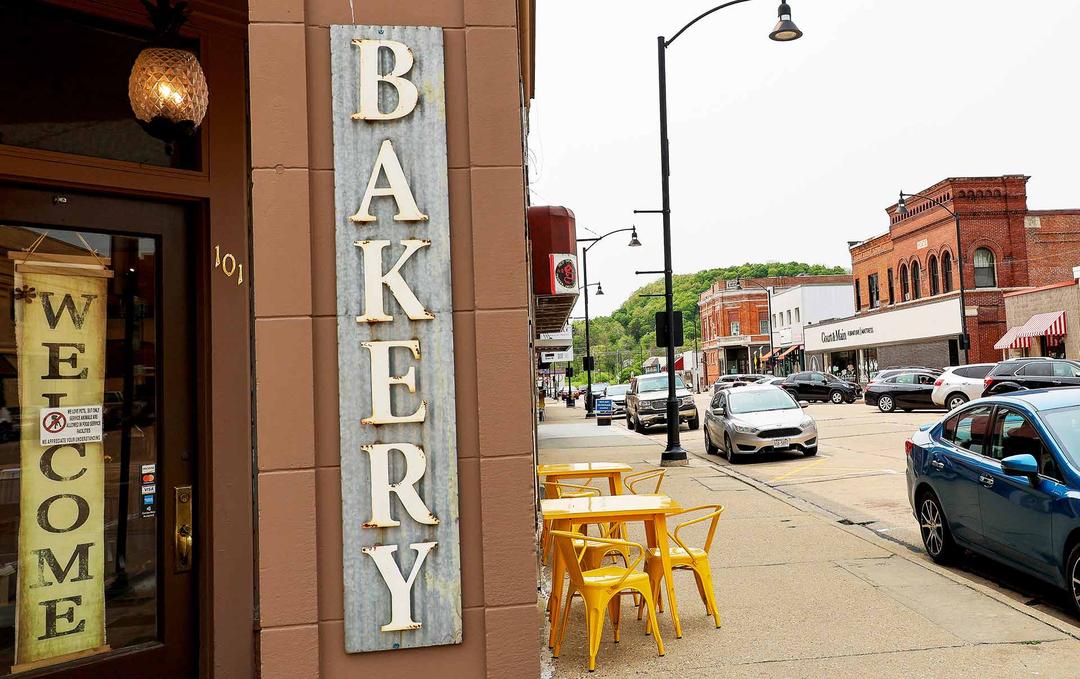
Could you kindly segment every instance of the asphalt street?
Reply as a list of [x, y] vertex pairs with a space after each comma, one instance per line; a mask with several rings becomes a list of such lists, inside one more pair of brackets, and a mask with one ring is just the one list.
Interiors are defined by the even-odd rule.
[[[702, 430], [690, 431], [684, 424], [680, 433], [682, 445], [693, 454], [728, 468], [729, 472], [751, 478], [780, 492], [806, 501], [835, 516], [837, 521], [861, 525], [920, 554], [924, 552], [917, 524], [907, 498], [904, 442], [920, 425], [934, 422], [944, 415], [944, 411], [928, 411], [882, 413], [876, 408], [857, 402], [853, 404], [812, 404], [806, 411], [817, 421], [820, 442], [818, 456], [806, 457], [799, 453], [782, 453], [760, 456], [733, 466], [720, 456], [707, 455]], [[1022, 574], [969, 554], [953, 569], [956, 573], [997, 589], [1008, 596], [1072, 624], [1080, 623], [1069, 611], [1063, 595]], [[645, 434], [661, 443], [667, 438], [663, 427], [648, 430]], [[696, 399], [703, 422], [709, 396], [701, 393]], [[625, 427], [625, 420], [615, 420], [614, 426]]]

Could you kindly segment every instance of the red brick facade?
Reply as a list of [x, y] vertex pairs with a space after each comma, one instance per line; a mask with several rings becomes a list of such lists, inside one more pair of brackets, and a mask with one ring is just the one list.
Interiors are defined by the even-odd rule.
[[[1013, 289], [1070, 279], [1072, 267], [1080, 263], [1080, 210], [1028, 211], [1026, 191], [1027, 175], [1007, 175], [998, 177], [949, 178], [919, 192], [928, 198], [907, 199], [908, 216], [901, 216], [895, 203], [886, 210], [890, 221], [889, 232], [851, 246], [852, 269], [856, 284], [858, 313], [879, 307], [902, 304], [959, 290], [960, 280], [957, 265], [957, 236], [955, 222], [943, 205], [960, 215], [965, 301], [972, 346], [967, 361], [996, 361], [1000, 355], [992, 346], [1006, 332], [1003, 292]], [[992, 267], [982, 266], [976, 279], [976, 261], [987, 264], [992, 254]], [[875, 285], [876, 275], [876, 300], [871, 298]]]

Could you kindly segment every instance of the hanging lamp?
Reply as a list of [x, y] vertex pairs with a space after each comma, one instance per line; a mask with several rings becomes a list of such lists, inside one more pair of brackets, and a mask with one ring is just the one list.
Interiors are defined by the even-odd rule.
[[204, 73], [197, 57], [193, 52], [180, 48], [179, 29], [187, 19], [188, 3], [182, 0], [174, 4], [169, 0], [157, 0], [156, 5], [148, 0], [141, 0], [149, 15], [156, 32], [153, 42], [143, 49], [136, 58], [129, 78], [128, 91], [131, 106], [137, 120], [147, 133], [165, 142], [167, 151], [171, 156], [176, 140], [193, 135], [204, 119], [208, 104], [208, 90]]

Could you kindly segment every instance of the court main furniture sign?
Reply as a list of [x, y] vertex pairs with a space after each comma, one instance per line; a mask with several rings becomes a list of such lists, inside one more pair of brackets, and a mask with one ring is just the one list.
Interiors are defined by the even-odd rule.
[[348, 653], [460, 643], [462, 639], [454, 369], [442, 29], [429, 27], [337, 25], [331, 26], [331, 57], [333, 80], [338, 360], [343, 543], [345, 648]]

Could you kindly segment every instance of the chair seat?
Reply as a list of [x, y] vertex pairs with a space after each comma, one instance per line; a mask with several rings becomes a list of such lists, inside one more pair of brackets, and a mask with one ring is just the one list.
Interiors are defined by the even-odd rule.
[[[607, 587], [615, 585], [626, 573], [626, 569], [618, 566], [608, 566], [581, 572], [586, 586], [601, 587]], [[636, 584], [649, 588], [648, 574], [641, 572], [634, 572], [623, 581], [623, 587], [629, 587]]]
[[[673, 565], [687, 564], [700, 559], [707, 559], [708, 555], [704, 550], [694, 547], [689, 547], [689, 554], [682, 547], [669, 547], [669, 554]], [[646, 560], [660, 559], [660, 549], [655, 547], [646, 550]]]

